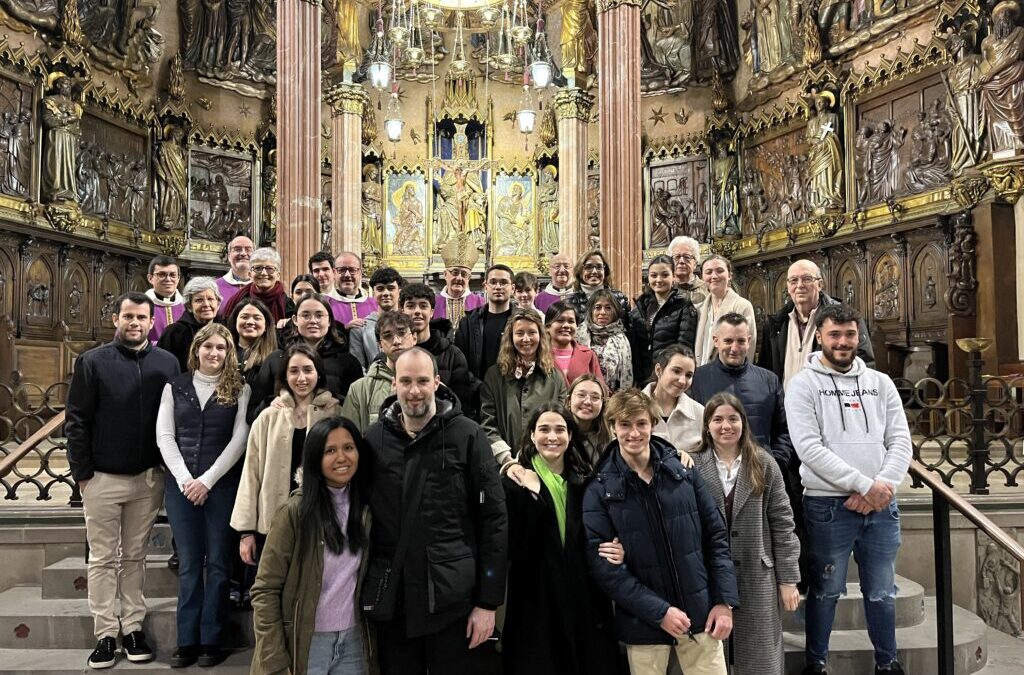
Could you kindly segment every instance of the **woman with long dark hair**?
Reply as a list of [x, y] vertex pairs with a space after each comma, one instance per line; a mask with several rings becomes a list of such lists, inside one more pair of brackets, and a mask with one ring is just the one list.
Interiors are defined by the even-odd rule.
[[597, 355], [601, 370], [605, 381], [612, 392], [632, 387], [634, 382], [632, 349], [627, 331], [627, 315], [609, 289], [599, 289], [592, 293], [586, 307], [585, 317], [577, 332], [577, 339], [579, 343], [592, 349]]
[[693, 351], [682, 345], [672, 345], [656, 352], [651, 380], [642, 392], [650, 397], [659, 413], [659, 417], [653, 430], [653, 434], [668, 441], [681, 452], [688, 452], [698, 447], [700, 442], [703, 406], [688, 396], [686, 392], [690, 389], [696, 367]]
[[268, 308], [260, 300], [250, 298], [237, 304], [228, 321], [228, 327], [234, 339], [240, 370], [248, 385], [252, 385], [262, 366], [277, 349], [276, 332], [273, 328], [273, 318]]
[[579, 434], [572, 415], [561, 403], [549, 402], [538, 406], [529, 417], [515, 462], [526, 470], [522, 486], [509, 477], [504, 479], [509, 526], [510, 569], [503, 639], [503, 662], [505, 675], [610, 675], [618, 672], [618, 650], [612, 627], [612, 604], [593, 582], [587, 568], [586, 536], [582, 519], [582, 503], [586, 480], [592, 468], [579, 447]]
[[635, 373], [635, 380], [640, 381], [646, 378], [650, 370], [653, 355], [665, 347], [675, 344], [681, 344], [693, 349], [699, 317], [698, 312], [683, 290], [675, 288], [674, 265], [673, 259], [666, 255], [660, 255], [649, 261], [647, 273], [648, 283], [643, 293], [637, 299], [630, 318], [632, 326], [643, 326], [646, 337], [641, 354], [634, 354], [634, 361], [643, 364], [642, 371]]
[[369, 522], [366, 489], [373, 454], [354, 424], [346, 418], [330, 417], [317, 422], [307, 433], [302, 454], [302, 484], [275, 514], [262, 554], [252, 594], [253, 618], [256, 636], [252, 673], [363, 675], [368, 671], [368, 637], [357, 600], [357, 589], [366, 566]]
[[546, 330], [550, 339], [555, 366], [565, 377], [568, 384], [583, 374], [590, 373], [603, 379], [597, 355], [588, 347], [578, 343], [576, 339], [578, 318], [572, 305], [564, 301], [557, 301], [548, 307], [544, 317]]
[[241, 477], [241, 460], [249, 428], [244, 419], [249, 390], [238, 371], [234, 346], [228, 329], [220, 323], [209, 323], [197, 331], [188, 355], [189, 371], [166, 384], [157, 418], [157, 442], [168, 471], [165, 475], [165, 504], [179, 558], [179, 586], [177, 610], [177, 647], [172, 656], [172, 667], [186, 667], [198, 661], [201, 666], [215, 666], [223, 660], [222, 641], [226, 618], [232, 559], [230, 517]]

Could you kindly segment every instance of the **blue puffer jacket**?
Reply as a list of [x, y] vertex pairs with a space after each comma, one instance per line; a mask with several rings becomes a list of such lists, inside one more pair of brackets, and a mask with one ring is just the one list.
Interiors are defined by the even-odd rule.
[[789, 434], [785, 412], [783, 388], [779, 379], [772, 371], [754, 365], [747, 361], [739, 367], [729, 366], [717, 359], [696, 369], [692, 386], [688, 393], [690, 397], [704, 406], [713, 395], [722, 392], [728, 392], [739, 398], [745, 409], [751, 430], [759, 444], [771, 453], [785, 475], [796, 458]]
[[[675, 447], [658, 437], [651, 437], [651, 461], [655, 476], [648, 486], [626, 464], [619, 453], [617, 440], [611, 443], [584, 495], [583, 516], [588, 542], [588, 560], [594, 580], [615, 603], [615, 625], [618, 638], [628, 645], [675, 644], [675, 640], [658, 625], [671, 605], [687, 613], [693, 633], [703, 632], [711, 607], [717, 604], [739, 606], [737, 584], [725, 522], [699, 473], [682, 467]], [[597, 555], [598, 545], [618, 537], [625, 550], [625, 564], [613, 565]]]

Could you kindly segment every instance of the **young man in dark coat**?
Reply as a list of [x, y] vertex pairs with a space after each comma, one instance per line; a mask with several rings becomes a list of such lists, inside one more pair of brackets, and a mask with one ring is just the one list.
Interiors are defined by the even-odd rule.
[[[615, 436], [585, 492], [582, 515], [587, 532], [590, 570], [596, 582], [615, 603], [615, 622], [618, 639], [626, 644], [632, 675], [664, 675], [673, 648], [684, 672], [705, 675], [727, 675], [722, 642], [732, 630], [732, 608], [739, 606], [737, 584], [725, 522], [699, 473], [682, 467], [676, 447], [651, 434], [658, 413], [654, 403], [636, 388], [616, 392], [605, 407], [605, 416]], [[625, 564], [618, 565], [599, 555], [600, 545], [618, 538], [625, 551]]]
[[513, 272], [507, 265], [497, 264], [490, 267], [485, 274], [485, 292], [488, 304], [467, 313], [459, 323], [454, 342], [467, 358], [470, 370], [477, 379], [482, 381], [488, 369], [496, 362], [501, 336], [512, 312]]
[[130, 662], [145, 662], [155, 658], [142, 630], [147, 608], [143, 591], [147, 541], [163, 500], [164, 482], [161, 457], [156, 441], [156, 420], [164, 385], [180, 374], [176, 357], [151, 344], [148, 336], [153, 324], [153, 302], [142, 293], [128, 293], [116, 299], [113, 320], [117, 330], [113, 341], [84, 353], [76, 361], [66, 405], [67, 454], [72, 474], [81, 491], [89, 549], [88, 592], [98, 644], [87, 660], [91, 669], [112, 667], [116, 660], [116, 637], [121, 633], [123, 653]]
[[395, 395], [386, 400], [379, 420], [366, 431], [366, 438], [375, 453], [369, 490], [373, 527], [371, 531], [371, 557], [359, 601], [366, 615], [376, 623], [380, 667], [383, 675], [402, 675], [425, 672], [456, 675], [483, 672], [473, 664], [474, 650], [492, 637], [496, 610], [504, 600], [507, 560], [507, 522], [504, 494], [488, 438], [480, 427], [462, 414], [457, 398], [441, 384], [435, 359], [421, 347], [415, 347], [402, 353], [395, 362]]
[[482, 383], [470, 371], [465, 354], [447, 338], [451, 331], [451, 325], [448, 319], [433, 320], [436, 298], [432, 290], [424, 284], [417, 283], [406, 286], [400, 291], [398, 310], [411, 318], [417, 345], [431, 353], [437, 362], [441, 382], [449, 388], [459, 399], [463, 413], [470, 417], [475, 417], [477, 392]]

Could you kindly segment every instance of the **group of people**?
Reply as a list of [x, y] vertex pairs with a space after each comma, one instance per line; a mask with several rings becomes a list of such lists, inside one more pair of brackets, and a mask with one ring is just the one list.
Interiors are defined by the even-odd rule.
[[[899, 396], [890, 378], [875, 370], [866, 326], [856, 311], [823, 294], [820, 270], [809, 259], [792, 263], [786, 280], [791, 301], [758, 332], [751, 304], [731, 289], [732, 264], [720, 255], [701, 260], [698, 242], [681, 236], [648, 264], [646, 289], [633, 303], [613, 286], [610, 265], [601, 250], [588, 251], [575, 264], [562, 253], [550, 258], [550, 284], [497, 263], [485, 271], [483, 296], [469, 291], [475, 253], [446, 248], [443, 291], [407, 281], [393, 268], [376, 269], [364, 289], [359, 255], [317, 252], [286, 290], [277, 253], [238, 236], [228, 244], [229, 271], [221, 278], [194, 277], [178, 292], [181, 270], [174, 259], [160, 256], [150, 263], [148, 293], [126, 293], [115, 302], [115, 339], [78, 357], [67, 402], [68, 457], [83, 498], [89, 551], [89, 598], [98, 642], [87, 663], [95, 669], [154, 657], [143, 631], [146, 541], [161, 508], [166, 510], [176, 547], [180, 589], [172, 667], [213, 666], [225, 659], [230, 586], [250, 594], [256, 638], [253, 673], [485, 673], [519, 673], [665, 673], [673, 654], [686, 673], [784, 673], [781, 611], [794, 611], [806, 591], [806, 673], [827, 673], [829, 635], [851, 552], [857, 557], [877, 673], [903, 673], [896, 657], [894, 569], [900, 537], [895, 491], [908, 467], [912, 444]], [[258, 570], [248, 590], [245, 568]]]

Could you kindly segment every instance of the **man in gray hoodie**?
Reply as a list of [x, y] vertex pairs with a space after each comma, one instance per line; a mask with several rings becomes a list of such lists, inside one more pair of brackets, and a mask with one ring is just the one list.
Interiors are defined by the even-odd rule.
[[853, 309], [840, 304], [821, 307], [815, 316], [816, 338], [822, 349], [810, 355], [808, 364], [790, 382], [786, 392], [785, 405], [791, 440], [802, 464], [800, 472], [804, 490], [804, 514], [810, 574], [806, 610], [806, 675], [826, 673], [828, 645], [838, 598], [844, 591], [850, 552], [857, 557], [869, 636], [875, 651], [875, 674], [904, 674], [898, 661], [895, 633], [895, 559], [900, 543], [900, 523], [894, 492], [906, 474], [912, 454], [912, 441], [900, 397], [890, 377], [867, 367], [857, 355], [860, 315]]

